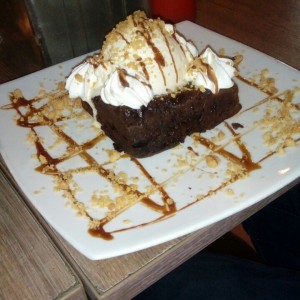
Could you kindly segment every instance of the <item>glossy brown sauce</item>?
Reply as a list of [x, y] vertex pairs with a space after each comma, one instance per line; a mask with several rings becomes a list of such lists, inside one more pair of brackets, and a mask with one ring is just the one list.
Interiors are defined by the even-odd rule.
[[[148, 180], [153, 188], [151, 192], [143, 193], [138, 190], [132, 189], [115, 175], [111, 170], [107, 170], [92, 157], [87, 151], [95, 146], [106, 137], [101, 133], [93, 139], [82, 145], [77, 144], [73, 138], [62, 131], [56, 122], [65, 119], [62, 117], [53, 121], [43, 114], [43, 105], [39, 108], [35, 108], [34, 104], [42, 99], [37, 98], [29, 100], [22, 97], [15, 97], [13, 93], [10, 98], [11, 103], [2, 109], [14, 109], [18, 114], [17, 125], [30, 129], [37, 137], [36, 127], [48, 125], [55, 134], [69, 146], [67, 155], [57, 158], [53, 158], [38, 138], [34, 142], [37, 158], [40, 159], [40, 166], [35, 169], [37, 171], [54, 177], [65, 184], [68, 197], [74, 204], [78, 203], [76, 195], [70, 187], [69, 180], [72, 179], [72, 172], [67, 176], [57, 168], [57, 165], [75, 155], [79, 155], [88, 165], [86, 168], [76, 169], [73, 172], [92, 170], [110, 182], [118, 185], [125, 195], [134, 195], [138, 201], [151, 210], [157, 212], [161, 215], [151, 222], [109, 232], [105, 230], [105, 225], [124, 210], [118, 211], [113, 215], [105, 217], [100, 220], [95, 220], [86, 211], [82, 214], [92, 222], [96, 222], [97, 225], [88, 229], [89, 234], [95, 237], [109, 240], [113, 239], [113, 233], [128, 230], [158, 222], [173, 215], [197, 202], [202, 200], [221, 190], [226, 186], [240, 179], [240, 175], [236, 174], [216, 188], [208, 191], [205, 195], [196, 197], [193, 201], [180, 209], [176, 208], [176, 202], [169, 196], [164, 187], [158, 183], [154, 179], [139, 160], [134, 158], [130, 158], [131, 160]], [[275, 154], [275, 152], [270, 153], [264, 157], [258, 162], [254, 162], [249, 151], [235, 130], [243, 127], [243, 125], [236, 123], [228, 124], [226, 121], [225, 124], [232, 136], [232, 143], [235, 143], [240, 150], [242, 155], [238, 156], [228, 151], [223, 147], [217, 145], [210, 140], [200, 135], [195, 135], [194, 139], [209, 150], [214, 152], [237, 165], [241, 166], [244, 173], [248, 174], [253, 171], [261, 168], [260, 163], [264, 160]], [[150, 198], [153, 192], [158, 192], [161, 196], [162, 204], [159, 204]], [[126, 86], [127, 82], [124, 74], [120, 71], [119, 76], [123, 85]], [[158, 52], [156, 57], [158, 64], [164, 65]], [[200, 153], [196, 151], [190, 146], [188, 150], [193, 152], [198, 158]], [[238, 78], [253, 87], [253, 83], [244, 79]], [[25, 107], [27, 108], [25, 113], [21, 110]], [[152, 45], [154, 53], [156, 51], [154, 46]], [[35, 118], [36, 114], [40, 117]], [[300, 107], [295, 105], [296, 109]]]
[[122, 70], [118, 69], [118, 73], [119, 79], [123, 87], [128, 87], [130, 86], [126, 78], [126, 76]]
[[[112, 240], [113, 238], [113, 237], [112, 233], [105, 231], [104, 226], [108, 223], [108, 219], [106, 222], [106, 220], [102, 222], [98, 226], [94, 228], [90, 228], [88, 229], [88, 233], [92, 236], [97, 238], [101, 238], [105, 240]], [[92, 220], [93, 218], [89, 216], [89, 219]]]
[[[235, 141], [236, 144], [239, 148], [242, 154], [242, 156], [240, 157], [226, 150], [222, 147], [220, 147], [216, 145], [210, 140], [201, 136], [197, 137], [195, 137], [202, 145], [214, 152], [217, 153], [225, 158], [230, 161], [234, 163], [243, 167], [243, 168], [246, 172], [250, 172], [252, 171], [260, 168], [260, 165], [252, 161], [251, 155], [244, 144], [243, 144], [239, 138], [236, 138]], [[236, 136], [235, 132], [232, 129], [227, 123], [225, 123], [229, 130], [232, 132], [233, 136]]]
[[130, 44], [129, 43], [128, 41], [122, 33], [118, 31], [115, 32], [124, 40], [126, 44]]
[[173, 65], [176, 77], [176, 81], [177, 83], [179, 79], [178, 75], [178, 71], [177, 68], [173, 54], [173, 50], [172, 52], [170, 44], [169, 42], [165, 34], [164, 34], [162, 29], [160, 28], [161, 33], [164, 38], [166, 44], [170, 55], [172, 60], [172, 65]]
[[218, 80], [215, 73], [213, 69], [209, 64], [203, 63], [203, 64], [205, 67], [207, 71], [207, 75], [210, 80], [211, 81], [213, 82], [215, 87], [215, 91], [217, 91], [218, 93], [219, 89], [218, 84]]
[[164, 56], [156, 46], [153, 41], [151, 35], [151, 30], [146, 27], [146, 23], [145, 22], [141, 22], [139, 25], [143, 28], [143, 31], [140, 31], [140, 33], [144, 38], [149, 47], [151, 48], [154, 55], [154, 59], [159, 69], [163, 79], [164, 83], [165, 86], [166, 84], [166, 79], [163, 68], [165, 67], [166, 63], [164, 57]]
[[199, 153], [194, 150], [191, 146], [188, 146], [187, 149], [192, 152], [197, 156], [199, 156]]
[[142, 172], [145, 177], [150, 181], [153, 187], [161, 193], [163, 202], [164, 202], [164, 206], [162, 207], [160, 206], [149, 198], [143, 198], [142, 201], [143, 203], [147, 204], [148, 207], [150, 207], [156, 211], [159, 211], [164, 214], [170, 214], [176, 211], [176, 204], [169, 196], [162, 186], [158, 184], [141, 163], [135, 158], [131, 158], [131, 159], [137, 166]]
[[244, 126], [243, 125], [239, 123], [233, 122], [231, 125], [234, 130], [236, 130], [240, 128], [244, 128]]
[[150, 77], [145, 63], [140, 59], [139, 62], [140, 66], [141, 66], [146, 79], [147, 79], [148, 82], [150, 78]]
[[172, 35], [173, 39], [176, 41], [180, 48], [183, 54], [185, 55], [185, 51], [183, 47], [179, 41], [178, 40], [176, 36], [175, 31], [174, 32]]

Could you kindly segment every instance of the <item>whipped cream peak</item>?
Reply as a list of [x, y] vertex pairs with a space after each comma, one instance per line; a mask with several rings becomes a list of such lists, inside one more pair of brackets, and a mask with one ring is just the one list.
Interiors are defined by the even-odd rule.
[[85, 101], [90, 101], [92, 97], [99, 95], [101, 90], [113, 68], [110, 64], [100, 65], [96, 67], [92, 64], [86, 61], [74, 68], [72, 72], [66, 81], [66, 89], [69, 90], [69, 94], [71, 98], [79, 97]]
[[130, 74], [125, 71], [126, 70], [116, 69], [109, 78], [104, 86], [101, 91], [101, 98], [103, 102], [116, 106], [121, 106], [125, 105], [137, 110], [139, 108], [143, 105], [146, 107], [153, 97], [153, 94], [151, 89], [144, 78], [139, 74]]
[[88, 102], [96, 115], [96, 111], [92, 99], [96, 96], [100, 96], [105, 103], [117, 106], [124, 105], [136, 109], [148, 104], [155, 96], [163, 95], [179, 90], [189, 84], [205, 87], [215, 93], [221, 88], [226, 88], [233, 85], [232, 78], [234, 71], [233, 62], [228, 59], [220, 58], [208, 48], [200, 57], [197, 49], [192, 42], [187, 40], [170, 24], [165, 24], [161, 19], [148, 19], [144, 12], [137, 11], [118, 24], [106, 37], [101, 50], [98, 54], [88, 58], [80, 65], [75, 68], [67, 79], [66, 86], [71, 98], [79, 97], [83, 100]]
[[234, 84], [232, 80], [236, 72], [233, 60], [228, 58], [220, 57], [210, 48], [206, 48], [204, 52], [193, 62], [193, 66], [189, 69], [190, 80], [193, 81], [195, 86], [201, 86], [211, 91], [215, 94], [221, 89], [231, 88]]

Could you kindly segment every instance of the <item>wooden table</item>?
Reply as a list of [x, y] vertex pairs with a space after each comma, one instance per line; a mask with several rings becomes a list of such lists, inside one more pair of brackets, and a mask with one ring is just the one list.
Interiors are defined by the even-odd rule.
[[[79, 299], [86, 299], [85, 290], [78, 276], [49, 237], [43, 228], [26, 205], [2, 171], [0, 169], [0, 189], [1, 193], [0, 200], [0, 299]], [[0, 168], [5, 170], [1, 159]]]
[[197, 15], [197, 23], [230, 38], [234, 39], [263, 52], [288, 64], [299, 70], [300, 70], [300, 2], [297, 0], [276, 0], [272, 1], [248, 0], [236, 0], [232, 1], [224, 0], [198, 0]]
[[[80, 299], [85, 297], [81, 283], [82, 282], [86, 293], [93, 299], [130, 299], [176, 267], [227, 232], [300, 181], [299, 178], [288, 186], [253, 206], [235, 215], [194, 233], [160, 245], [134, 253], [110, 259], [98, 261], [90, 261], [75, 250], [51, 229], [35, 212], [33, 208], [29, 210], [22, 199], [22, 193], [18, 193], [13, 187], [13, 182], [2, 163], [0, 178], [1, 205], [0, 209], [1, 217], [0, 228], [1, 232], [0, 245], [1, 258], [0, 283], [0, 297], [6, 298], [10, 296], [15, 299], [41, 299], [62, 298], [67, 299], [76, 296]], [[270, 5], [269, 1], [251, 0], [238, 0], [234, 1], [222, 0], [198, 0], [198, 8], [197, 23], [231, 38], [235, 39], [277, 58], [300, 70], [300, 0], [275, 0]], [[28, 293], [18, 293], [22, 289]]]

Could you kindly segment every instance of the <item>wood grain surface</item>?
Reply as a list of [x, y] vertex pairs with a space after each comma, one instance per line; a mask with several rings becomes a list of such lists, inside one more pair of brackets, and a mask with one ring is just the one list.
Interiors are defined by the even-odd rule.
[[300, 0], [276, 0], [272, 1], [262, 0], [198, 0], [197, 13], [197, 23], [200, 25], [250, 46], [284, 62], [297, 69], [300, 70]]
[[0, 171], [0, 188], [1, 192], [0, 201], [0, 299], [86, 299], [84, 289], [77, 275], [66, 261], [45, 232], [16, 192], [4, 177], [3, 173]]

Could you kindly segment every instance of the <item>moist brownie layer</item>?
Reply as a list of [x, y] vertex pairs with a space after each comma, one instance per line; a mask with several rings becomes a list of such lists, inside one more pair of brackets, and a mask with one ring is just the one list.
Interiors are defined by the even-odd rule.
[[[185, 137], [195, 132], [203, 132], [214, 127], [226, 119], [237, 113], [242, 108], [239, 102], [237, 85], [235, 84], [232, 88], [226, 89], [221, 89], [218, 94], [214, 94], [207, 90], [204, 93], [199, 90], [185, 90], [177, 94], [174, 99], [171, 95], [161, 96], [153, 99], [147, 107], [143, 106], [139, 109], [133, 109], [126, 106], [114, 106], [103, 102], [100, 96], [93, 98], [93, 102], [97, 111], [97, 119], [106, 135], [112, 139], [116, 150], [125, 152], [135, 157], [147, 157], [173, 147], [184, 141]], [[92, 115], [92, 110], [86, 102], [83, 102], [83, 107]]]

